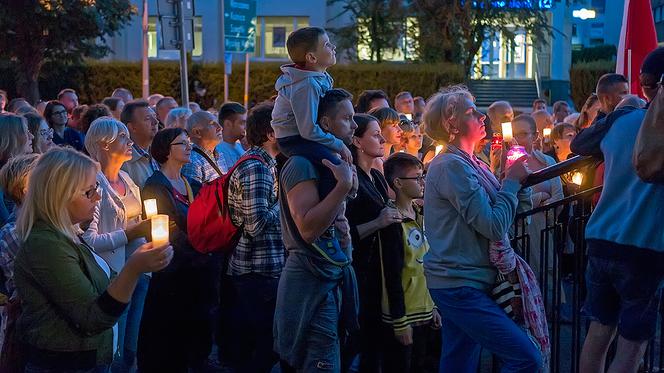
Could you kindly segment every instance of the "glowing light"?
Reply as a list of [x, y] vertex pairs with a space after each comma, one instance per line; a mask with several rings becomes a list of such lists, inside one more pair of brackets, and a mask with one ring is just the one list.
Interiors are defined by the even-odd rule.
[[580, 187], [583, 181], [583, 174], [580, 172], [575, 172], [572, 178], [572, 182], [577, 185]]
[[596, 18], [596, 14], [595, 10], [583, 8], [582, 9], [573, 11], [573, 17], [581, 19], [581, 20], [592, 19]]
[[169, 239], [169, 219], [168, 215], [154, 215], [151, 219], [151, 229], [153, 246], [158, 247], [162, 246], [168, 243]]
[[146, 214], [146, 217], [149, 219], [158, 214], [157, 205], [156, 199], [148, 199], [144, 201], [144, 206]]
[[513, 139], [512, 124], [511, 122], [504, 122], [501, 124], [502, 128], [502, 133], [504, 142], [509, 143], [511, 143], [512, 139]]

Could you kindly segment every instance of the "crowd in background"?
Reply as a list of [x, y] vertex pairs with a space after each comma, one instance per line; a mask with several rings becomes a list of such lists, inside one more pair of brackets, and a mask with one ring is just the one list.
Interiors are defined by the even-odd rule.
[[[196, 102], [181, 108], [175, 98], [156, 94], [136, 100], [128, 89], [118, 88], [100, 102], [80, 105], [76, 90], [64, 88], [54, 100], [32, 104], [0, 90], [0, 267], [2, 271], [2, 353], [5, 369], [30, 372], [202, 372], [227, 370], [241, 372], [299, 371], [420, 372], [476, 372], [482, 347], [494, 354], [507, 372], [536, 372], [546, 368], [551, 354], [548, 327], [538, 280], [551, 275], [553, 260], [544, 260], [541, 232], [548, 225], [544, 213], [533, 215], [526, 226], [533, 252], [525, 259], [509, 240], [516, 213], [557, 202], [580, 191], [570, 174], [524, 188], [528, 175], [581, 154], [604, 159], [588, 183], [605, 186], [588, 227], [587, 314], [593, 318], [581, 359], [582, 372], [604, 372], [605, 357], [617, 325], [618, 345], [612, 371], [636, 371], [655, 326], [664, 254], [661, 209], [645, 200], [664, 197], [664, 186], [639, 182], [631, 168], [631, 148], [648, 105], [661, 91], [664, 49], [653, 50], [642, 67], [643, 99], [628, 93], [628, 80], [620, 74], [605, 74], [577, 114], [566, 101], [535, 100], [531, 109], [519, 111], [506, 101], [496, 101], [482, 114], [475, 105], [472, 93], [462, 86], [445, 87], [425, 100], [404, 90], [392, 99], [381, 89], [366, 89], [356, 98], [335, 84], [326, 69], [336, 63], [334, 46], [323, 29], [305, 27], [289, 35], [287, 45], [293, 64], [283, 66], [274, 97], [248, 109], [234, 101], [203, 111]], [[227, 177], [227, 211], [241, 235], [232, 251], [203, 253], [194, 248], [188, 233], [189, 209], [203, 187]], [[156, 199], [159, 213], [169, 215], [169, 243], [154, 246], [143, 200]], [[501, 123], [512, 123], [513, 139], [508, 145], [522, 146], [525, 156], [506, 164]], [[521, 289], [522, 294], [503, 303], [490, 295], [497, 285]], [[574, 253], [568, 241], [564, 254]]]

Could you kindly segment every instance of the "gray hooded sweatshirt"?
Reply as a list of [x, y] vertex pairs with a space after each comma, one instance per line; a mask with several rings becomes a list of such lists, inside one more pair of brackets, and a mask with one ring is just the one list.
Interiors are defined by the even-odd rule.
[[319, 72], [300, 69], [291, 64], [281, 66], [282, 75], [276, 81], [275, 88], [278, 93], [274, 106], [271, 124], [277, 139], [298, 135], [305, 139], [321, 144], [336, 152], [343, 150], [344, 143], [331, 134], [325, 133], [317, 123], [319, 100], [333, 85], [333, 78], [326, 72]]

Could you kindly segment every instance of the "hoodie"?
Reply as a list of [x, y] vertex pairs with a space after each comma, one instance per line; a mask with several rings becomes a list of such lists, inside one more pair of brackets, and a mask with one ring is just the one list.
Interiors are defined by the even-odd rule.
[[333, 85], [333, 78], [326, 72], [319, 72], [300, 69], [293, 64], [281, 66], [282, 75], [276, 81], [275, 88], [278, 93], [274, 106], [271, 124], [277, 139], [300, 135], [304, 139], [321, 144], [338, 153], [343, 149], [344, 143], [331, 134], [325, 133], [317, 123], [319, 100]]

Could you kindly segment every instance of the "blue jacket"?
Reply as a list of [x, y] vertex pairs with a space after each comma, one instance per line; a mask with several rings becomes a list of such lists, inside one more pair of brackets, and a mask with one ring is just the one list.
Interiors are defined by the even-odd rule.
[[604, 187], [599, 201], [587, 225], [586, 232], [586, 240], [602, 240], [624, 245], [664, 252], [664, 233], [662, 229], [664, 218], [664, 210], [659, 206], [664, 200], [664, 185], [645, 183], [638, 177], [632, 164], [632, 157], [635, 141], [646, 112], [644, 109], [626, 108], [615, 111], [607, 116], [605, 121], [598, 122], [578, 135], [572, 144], [572, 151], [581, 155], [602, 155], [605, 161]]

